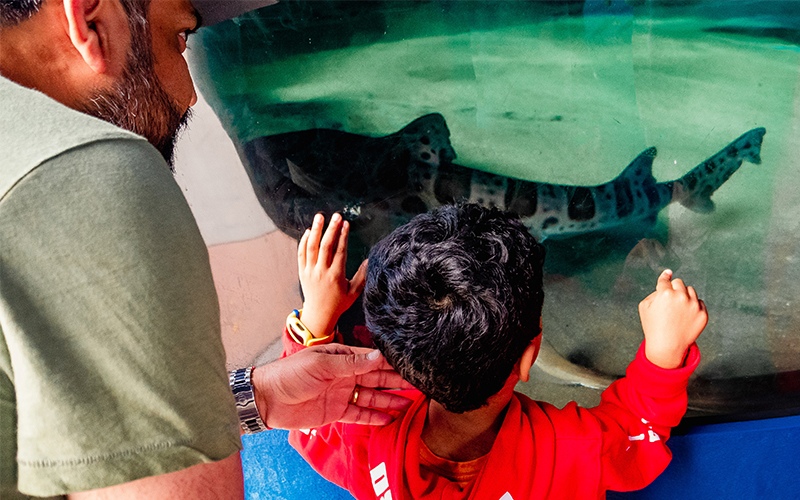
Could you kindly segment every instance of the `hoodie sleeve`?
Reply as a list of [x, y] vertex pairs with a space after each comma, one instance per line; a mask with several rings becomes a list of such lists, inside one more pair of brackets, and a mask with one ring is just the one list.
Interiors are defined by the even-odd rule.
[[[295, 341], [289, 333], [288, 328], [284, 327], [282, 338], [283, 351], [280, 357], [284, 358], [306, 348], [307, 347]], [[341, 334], [337, 331], [330, 341], [325, 343], [343, 343]]]
[[688, 401], [687, 389], [689, 378], [700, 362], [700, 353], [696, 344], [691, 345], [684, 365], [676, 369], [663, 369], [651, 363], [645, 356], [644, 343], [642, 343], [633, 362], [629, 365], [625, 377], [614, 382], [603, 392], [599, 406], [587, 410], [597, 420], [601, 437], [601, 448], [599, 478], [601, 490], [628, 491], [644, 488], [663, 472], [671, 459], [671, 453], [666, 444], [672, 428], [678, 424], [686, 412]]
[[370, 432], [369, 426], [362, 426], [337, 422], [314, 429], [291, 430], [289, 434], [289, 442], [307, 462], [324, 478], [360, 497], [359, 492], [372, 492], [372, 488], [367, 474], [358, 474], [358, 470], [368, 466], [368, 447]]

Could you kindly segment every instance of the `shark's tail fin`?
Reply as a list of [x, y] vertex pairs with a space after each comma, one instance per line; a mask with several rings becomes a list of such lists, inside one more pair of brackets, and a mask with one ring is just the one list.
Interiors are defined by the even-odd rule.
[[744, 160], [757, 164], [761, 163], [760, 152], [763, 137], [766, 132], [765, 128], [757, 128], [747, 132], [735, 140], [716, 154], [694, 168], [681, 178], [673, 182], [673, 199], [690, 209], [697, 212], [706, 213], [714, 210], [714, 203], [710, 198], [716, 190], [738, 170]]

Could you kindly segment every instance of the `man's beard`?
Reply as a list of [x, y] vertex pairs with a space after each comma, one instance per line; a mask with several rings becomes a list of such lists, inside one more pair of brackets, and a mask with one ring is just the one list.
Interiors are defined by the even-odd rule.
[[127, 58], [125, 70], [120, 80], [110, 89], [98, 91], [82, 111], [144, 137], [162, 154], [170, 168], [174, 173], [174, 152], [176, 139], [191, 117], [191, 109], [182, 114], [162, 86], [155, 72], [149, 34], [145, 26], [138, 30], [132, 30], [132, 48]]

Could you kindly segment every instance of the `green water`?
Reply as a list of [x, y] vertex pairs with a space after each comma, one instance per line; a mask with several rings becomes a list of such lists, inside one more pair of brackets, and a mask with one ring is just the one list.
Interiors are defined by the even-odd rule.
[[[677, 178], [749, 129], [766, 127], [760, 165], [745, 164], [714, 196], [715, 212], [699, 215], [673, 203], [660, 214], [659, 248], [643, 257], [627, 256], [628, 248], [615, 249], [576, 270], [547, 276], [544, 333], [561, 355], [606, 374], [621, 374], [641, 339], [635, 305], [651, 290], [659, 268], [668, 266], [697, 289], [708, 305], [711, 320], [699, 343], [705, 357], [698, 376], [711, 381], [800, 370], [800, 265], [800, 28], [800, 2], [681, 2], [681, 7], [667, 8], [652, 2], [287, 2], [202, 31], [190, 54], [200, 89], [220, 116], [231, 137], [240, 145], [259, 136], [315, 128], [332, 128], [375, 137], [393, 132], [421, 115], [437, 111], [446, 118], [460, 165], [539, 182], [593, 185], [612, 180], [642, 149], [658, 146], [653, 172], [660, 182]], [[544, 383], [528, 388], [531, 394], [556, 401], [573, 396], [591, 402], [597, 392], [579, 390], [550, 392]]]

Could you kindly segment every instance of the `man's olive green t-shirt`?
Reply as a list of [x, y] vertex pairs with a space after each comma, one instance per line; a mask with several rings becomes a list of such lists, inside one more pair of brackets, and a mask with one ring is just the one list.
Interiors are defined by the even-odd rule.
[[234, 406], [228, 386], [220, 334], [219, 309], [205, 246], [188, 206], [161, 155], [143, 138], [68, 108], [47, 97], [0, 78], [0, 498], [16, 498], [16, 487], [27, 495], [50, 496], [108, 486], [228, 457], [241, 447]]

